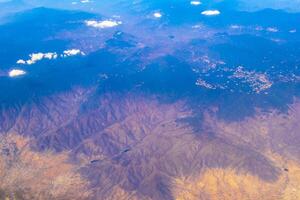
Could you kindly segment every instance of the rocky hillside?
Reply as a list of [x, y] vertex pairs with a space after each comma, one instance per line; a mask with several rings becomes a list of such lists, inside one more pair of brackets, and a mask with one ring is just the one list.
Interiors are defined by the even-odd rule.
[[[63, 0], [57, 6], [68, 10], [41, 7], [20, 12], [5, 18], [0, 28], [0, 199], [51, 200], [193, 200], [300, 200], [300, 194], [300, 124], [300, 58], [300, 14], [271, 9], [249, 12], [231, 9], [230, 5], [218, 0], [205, 3], [183, 1], [109, 1], [76, 1], [72, 4], [67, 0]], [[34, 3], [52, 5], [54, 1], [32, 1]], [[5, 1], [7, 6], [23, 1]], [[97, 8], [102, 3], [112, 9]]]
[[[15, 110], [2, 111], [1, 118], [2, 141], [1, 152], [2, 180], [7, 180], [0, 185], [2, 194], [11, 197], [28, 190], [33, 198], [40, 199], [42, 195], [55, 195], [43, 197], [48, 199], [61, 196], [66, 199], [70, 199], [70, 195], [88, 195], [80, 198], [103, 199], [247, 199], [265, 199], [267, 194], [272, 194], [268, 199], [299, 199], [298, 187], [300, 170], [298, 122], [299, 117], [299, 105], [296, 100], [287, 113], [279, 113], [275, 110], [267, 113], [258, 110], [256, 115], [241, 121], [228, 123], [217, 118], [215, 108], [208, 108], [203, 112], [204, 118], [197, 122], [192, 108], [183, 100], [174, 102], [165, 101], [162, 97], [133, 92], [124, 94], [110, 93], [99, 95], [93, 89], [87, 90], [77, 88], [68, 93], [59, 94], [36, 100]], [[64, 190], [59, 186], [55, 186], [55, 181], [66, 181], [62, 183]], [[29, 200], [28, 196], [21, 197]]]

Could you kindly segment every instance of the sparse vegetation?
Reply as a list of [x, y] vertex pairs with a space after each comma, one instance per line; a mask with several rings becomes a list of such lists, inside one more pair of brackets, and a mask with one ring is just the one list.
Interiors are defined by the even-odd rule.
[[75, 167], [67, 162], [68, 157], [66, 153], [56, 154], [49, 152], [40, 153], [32, 151], [27, 145], [27, 140], [20, 136], [15, 135], [1, 136], [0, 151], [1, 151], [0, 158], [0, 200], [45, 200], [56, 199], [65, 200], [76, 199], [80, 200], [88, 198], [89, 194], [87, 190], [88, 185], [87, 181], [83, 179], [77, 171]]

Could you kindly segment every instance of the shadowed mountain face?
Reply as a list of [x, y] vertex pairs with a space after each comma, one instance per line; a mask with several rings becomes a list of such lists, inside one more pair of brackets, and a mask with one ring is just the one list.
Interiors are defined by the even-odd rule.
[[[37, 152], [37, 159], [41, 160], [48, 150], [54, 151], [54, 156], [67, 155], [72, 168], [67, 168], [67, 173], [80, 173], [80, 179], [86, 183], [89, 190], [80, 187], [79, 191], [90, 191], [88, 198], [95, 199], [181, 199], [204, 199], [208, 197], [212, 199], [230, 199], [231, 195], [238, 193], [241, 199], [250, 199], [257, 196], [276, 193], [269, 199], [283, 199], [288, 195], [296, 198], [299, 194], [293, 191], [299, 181], [299, 152], [298, 143], [300, 138], [298, 133], [299, 107], [297, 102], [291, 106], [289, 112], [285, 114], [280, 114], [276, 111], [269, 113], [260, 113], [255, 116], [239, 122], [225, 122], [216, 118], [214, 109], [205, 113], [203, 121], [197, 121], [193, 123], [206, 125], [200, 131], [195, 130], [188, 122], [194, 114], [183, 100], [171, 103], [162, 103], [157, 96], [151, 96], [143, 94], [104, 94], [98, 97], [93, 96], [91, 91], [76, 89], [67, 95], [63, 94], [48, 97], [24, 106], [21, 110], [16, 112], [14, 123], [6, 133], [6, 138], [13, 134], [17, 134], [27, 139], [26, 144], [32, 151]], [[12, 150], [4, 145], [2, 153], [14, 158]], [[60, 161], [55, 165], [60, 169], [65, 165], [65, 161]], [[248, 189], [243, 191], [235, 187], [236, 184]], [[21, 153], [28, 151], [21, 148], [13, 150]], [[45, 176], [57, 178], [46, 171]], [[50, 160], [49, 165], [55, 161]]]
[[[0, 199], [123, 199], [168, 200], [177, 199], [196, 200], [233, 199], [239, 200], [268, 199], [283, 199], [292, 200], [300, 198], [300, 150], [299, 145], [300, 139], [299, 68], [299, 14], [269, 9], [252, 12], [239, 11], [227, 4], [216, 1], [198, 6], [183, 1], [141, 2], [132, 6], [128, 3], [114, 2], [121, 8], [118, 16], [111, 14], [113, 9], [103, 13], [109, 16], [86, 12], [39, 8], [23, 11], [6, 18], [6, 22], [0, 26], [0, 91], [0, 181]], [[210, 17], [201, 12], [211, 8], [219, 9], [219, 14]], [[65, 0], [59, 5], [64, 7]]]

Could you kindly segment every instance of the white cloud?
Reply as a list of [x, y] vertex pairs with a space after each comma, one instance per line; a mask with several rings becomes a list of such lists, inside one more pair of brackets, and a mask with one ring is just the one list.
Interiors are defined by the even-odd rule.
[[206, 10], [201, 13], [202, 15], [211, 16], [219, 15], [220, 13], [220, 11], [218, 10]]
[[32, 53], [34, 54], [30, 54], [30, 59], [25, 62], [30, 65], [36, 63], [38, 61], [43, 59], [44, 55], [43, 53]]
[[77, 5], [78, 3], [87, 4], [85, 3], [90, 3], [93, 1], [87, 0], [81, 0], [78, 2], [74, 1], [70, 3], [73, 5]]
[[26, 64], [26, 61], [25, 61], [21, 59], [16, 62], [18, 64]]
[[44, 58], [49, 59], [56, 59], [58, 57], [57, 53], [45, 53], [44, 56]]
[[192, 28], [194, 29], [198, 29], [203, 27], [203, 25], [199, 24], [195, 25], [193, 25]]
[[120, 21], [108, 20], [100, 21], [90, 20], [86, 20], [85, 23], [86, 25], [91, 27], [104, 29], [105, 28], [111, 28], [122, 24], [122, 22]]
[[70, 50], [65, 50], [63, 53], [62, 57], [66, 57], [78, 55], [85, 55], [85, 53], [78, 49], [68, 49]]
[[269, 32], [274, 32], [274, 33], [279, 31], [277, 28], [273, 27], [268, 27], [266, 30]]
[[29, 55], [30, 59], [25, 61], [26, 60], [20, 59], [15, 63], [20, 64], [25, 64], [30, 65], [34, 64], [39, 61], [45, 59], [51, 60], [56, 59], [59, 57], [63, 58], [71, 56], [80, 55], [84, 56], [85, 54], [85, 53], [78, 49], [70, 49], [63, 51], [63, 53], [59, 55], [55, 52], [41, 53], [33, 53]]
[[295, 29], [293, 29], [288, 32], [292, 33], [296, 33], [298, 31]]
[[231, 25], [230, 28], [233, 29], [241, 29], [243, 27], [239, 25]]
[[48, 52], [50, 53], [34, 53], [29, 55], [30, 57], [30, 59], [25, 62], [29, 65], [34, 64], [38, 61], [45, 59], [50, 59], [48, 60], [55, 59], [58, 57], [57, 53], [53, 52], [55, 53]]
[[163, 15], [159, 12], [156, 12], [152, 15], [156, 18], [161, 18], [162, 16]]
[[191, 1], [190, 4], [196, 6], [201, 5], [203, 3], [199, 1]]
[[8, 75], [10, 76], [8, 77], [15, 77], [23, 75], [27, 74], [26, 73], [25, 71], [18, 69], [14, 69], [10, 71], [9, 71]]

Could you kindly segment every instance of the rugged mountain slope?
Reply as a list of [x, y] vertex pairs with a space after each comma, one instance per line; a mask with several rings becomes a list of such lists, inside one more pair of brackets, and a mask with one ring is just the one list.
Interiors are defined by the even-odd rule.
[[[205, 110], [205, 120], [196, 123], [203, 128], [197, 130], [188, 121], [194, 116], [192, 110], [184, 100], [171, 103], [160, 100], [159, 96], [151, 96], [140, 93], [128, 93], [124, 94], [110, 93], [99, 95], [92, 90], [75, 89], [71, 92], [43, 98], [24, 106], [16, 113], [14, 122], [11, 127], [2, 133], [11, 138], [15, 138], [15, 134], [28, 138], [26, 148], [20, 148], [19, 159], [11, 162], [20, 162], [25, 159], [30, 165], [34, 165], [34, 160], [28, 160], [26, 152], [33, 151], [38, 160], [43, 160], [45, 156], [51, 160], [42, 163], [54, 164], [59, 169], [63, 169], [65, 164], [70, 166], [65, 173], [78, 173], [86, 183], [92, 199], [228, 199], [263, 199], [265, 194], [274, 194], [269, 198], [288, 199], [295, 199], [300, 196], [296, 192], [297, 188], [299, 167], [299, 156], [297, 124], [299, 108], [298, 103], [294, 104], [287, 114], [276, 114], [275, 110], [269, 114], [259, 114], [242, 122], [224, 123], [213, 116], [213, 111]], [[6, 147], [2, 147], [1, 157], [5, 158]], [[12, 185], [4, 186], [2, 190], [8, 190]], [[39, 183], [44, 177], [35, 177]], [[59, 175], [54, 174], [49, 175], [52, 179]], [[77, 179], [72, 179], [68, 181], [76, 183]], [[48, 151], [54, 151], [48, 157]], [[20, 173], [27, 173], [23, 169]], [[48, 175], [47, 171], [43, 174]]]
[[[217, 136], [230, 141], [235, 144], [246, 146], [265, 156], [271, 162], [273, 166], [278, 168], [281, 172], [277, 179], [271, 182], [267, 182], [263, 181], [257, 177], [249, 174], [239, 173], [235, 168], [219, 169], [208, 169], [203, 173], [199, 173], [199, 176], [188, 177], [184, 176], [175, 180], [176, 185], [175, 193], [179, 199], [248, 199], [299, 199], [299, 180], [300, 176], [299, 153], [299, 122], [299, 104], [296, 100], [294, 104], [290, 105], [288, 113], [281, 113], [275, 110], [268, 112], [263, 112], [258, 110], [256, 115], [239, 122], [228, 123], [213, 117], [211, 113], [206, 115], [206, 127], [212, 130]], [[202, 196], [206, 193], [209, 197]], [[255, 167], [254, 162], [252, 166]]]
[[[219, 18], [200, 15], [201, 8], [197, 8], [185, 18], [182, 12], [175, 12], [180, 6], [174, 8], [166, 1], [149, 3], [142, 1], [122, 18], [117, 16], [107, 17], [82, 12], [39, 8], [20, 13], [8, 23], [0, 27], [0, 85], [0, 181], [0, 198], [19, 199], [144, 199], [151, 200], [194, 199], [201, 200], [228, 199], [257, 200], [274, 199], [299, 200], [299, 117], [299, 53], [299, 36], [298, 32], [300, 15], [271, 10], [250, 13], [225, 10]], [[155, 5], [161, 7], [162, 17], [158, 19], [153, 17]], [[12, 69], [24, 70], [25, 74], [16, 77], [9, 75]], [[190, 9], [190, 4], [182, 1], [184, 10]], [[106, 28], [87, 26], [92, 23], [103, 27], [103, 21]], [[133, 17], [135, 12], [144, 17]], [[69, 56], [73, 52], [80, 54]], [[274, 25], [274, 18], [278, 19]]]

